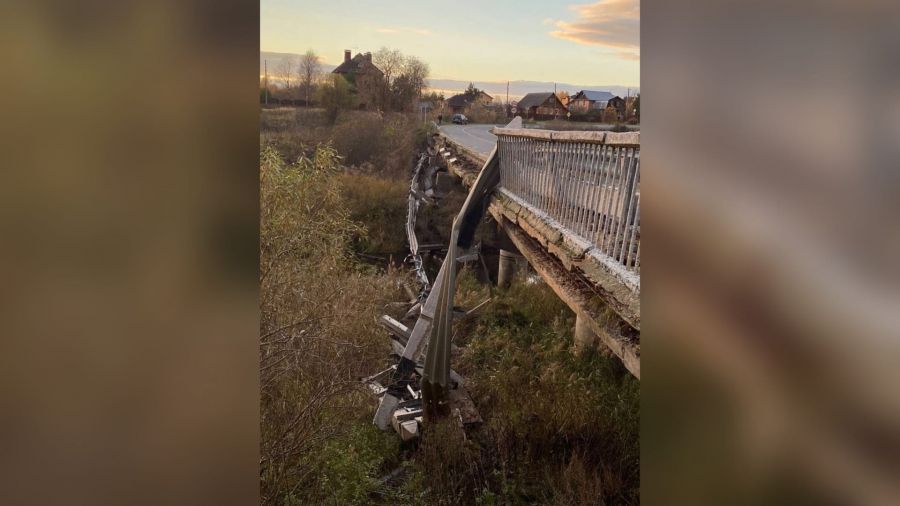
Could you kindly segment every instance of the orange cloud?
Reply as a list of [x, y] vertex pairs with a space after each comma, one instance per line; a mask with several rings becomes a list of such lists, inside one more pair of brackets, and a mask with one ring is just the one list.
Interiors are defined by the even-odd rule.
[[552, 36], [581, 44], [603, 46], [619, 49], [621, 58], [637, 59], [640, 43], [640, 0], [600, 0], [592, 4], [570, 6], [570, 9], [577, 13], [577, 19], [573, 21], [556, 20], [552, 23], [557, 29], [548, 33]]

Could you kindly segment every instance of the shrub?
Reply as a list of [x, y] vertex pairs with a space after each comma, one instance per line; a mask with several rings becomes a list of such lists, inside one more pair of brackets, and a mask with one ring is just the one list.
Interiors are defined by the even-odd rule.
[[[347, 477], [345, 460], [334, 459], [336, 442], [365, 436], [345, 435], [356, 426], [369, 426], [371, 413], [367, 404], [371, 394], [357, 379], [385, 369], [388, 343], [375, 320], [385, 303], [399, 298], [395, 274], [364, 274], [350, 254], [351, 240], [365, 230], [353, 221], [341, 194], [339, 157], [332, 148], [321, 147], [293, 164], [285, 164], [274, 148], [265, 148], [260, 155], [260, 304], [261, 460], [260, 464], [261, 496], [264, 503], [304, 502], [319, 503], [323, 480], [340, 481]], [[355, 498], [371, 483], [360, 478], [361, 482], [347, 482], [343, 497]], [[361, 465], [370, 470], [379, 451], [366, 449]]]
[[350, 109], [354, 107], [356, 101], [351, 92], [351, 85], [342, 75], [333, 74], [330, 82], [319, 87], [317, 91], [316, 101], [325, 109], [329, 122], [334, 123], [337, 118], [340, 111]]
[[375, 161], [386, 149], [387, 140], [384, 123], [379, 114], [367, 112], [355, 112], [348, 114], [342, 115], [341, 120], [334, 128], [332, 136], [332, 141], [337, 150], [344, 157], [346, 164], [357, 165], [369, 161]]
[[352, 220], [362, 224], [368, 233], [363, 236], [357, 236], [354, 249], [363, 253], [380, 254], [404, 254], [408, 252], [405, 229], [407, 208], [408, 183], [396, 180], [391, 180], [363, 174], [345, 174], [339, 178], [341, 183], [343, 199]]
[[614, 107], [610, 106], [603, 111], [602, 118], [602, 122], [609, 124], [613, 124], [617, 123], [619, 118], [618, 111]]

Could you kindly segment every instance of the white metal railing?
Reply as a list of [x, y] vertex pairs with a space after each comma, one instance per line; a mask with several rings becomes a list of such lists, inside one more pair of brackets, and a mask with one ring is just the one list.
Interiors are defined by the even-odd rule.
[[559, 132], [553, 131], [497, 128], [492, 131], [498, 136], [498, 149], [500, 157], [500, 190], [528, 207], [534, 212], [552, 220], [564, 233], [586, 242], [590, 247], [588, 254], [599, 256], [604, 262], [622, 273], [630, 285], [639, 287], [640, 257], [640, 144], [638, 132], [621, 133], [601, 132]]

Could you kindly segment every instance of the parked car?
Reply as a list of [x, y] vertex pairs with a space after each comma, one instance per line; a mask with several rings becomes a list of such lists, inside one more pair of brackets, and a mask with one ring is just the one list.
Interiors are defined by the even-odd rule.
[[454, 114], [451, 119], [452, 123], [457, 124], [464, 125], [469, 123], [468, 119], [465, 115], [461, 114]]

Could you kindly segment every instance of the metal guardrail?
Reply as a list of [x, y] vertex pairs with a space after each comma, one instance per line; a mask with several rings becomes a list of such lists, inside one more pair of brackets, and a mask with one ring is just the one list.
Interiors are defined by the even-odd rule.
[[587, 254], [595, 255], [619, 272], [633, 285], [639, 286], [640, 258], [640, 148], [639, 133], [581, 132], [563, 132], [517, 129], [497, 128], [492, 131], [498, 136], [498, 149], [500, 156], [500, 190], [537, 214], [553, 221], [555, 226], [570, 237], [586, 242], [589, 247]]

